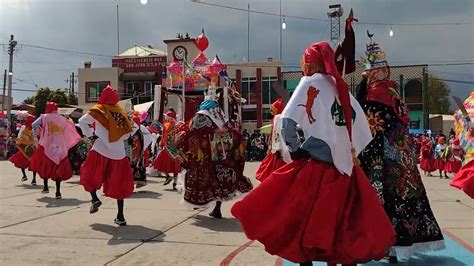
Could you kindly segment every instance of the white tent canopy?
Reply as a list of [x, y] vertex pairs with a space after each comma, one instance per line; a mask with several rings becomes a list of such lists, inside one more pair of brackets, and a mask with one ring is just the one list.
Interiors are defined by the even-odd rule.
[[134, 105], [134, 110], [140, 112], [140, 113], [144, 112], [148, 112], [148, 111], [153, 104], [155, 102], [151, 101], [150, 102], [142, 103], [143, 104]]

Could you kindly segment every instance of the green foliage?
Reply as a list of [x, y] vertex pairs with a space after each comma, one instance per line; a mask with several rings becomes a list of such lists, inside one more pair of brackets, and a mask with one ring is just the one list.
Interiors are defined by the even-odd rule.
[[442, 80], [434, 74], [430, 74], [428, 78], [428, 113], [433, 114], [451, 114], [453, 113], [450, 107], [451, 106], [449, 98], [450, 90], [447, 84]]
[[36, 108], [36, 115], [40, 115], [40, 114], [44, 113], [45, 107], [47, 101], [52, 101], [56, 102], [59, 106], [72, 105], [77, 105], [78, 100], [74, 95], [68, 94], [62, 89], [51, 89], [46, 87], [44, 88], [40, 88], [34, 98], [34, 104]]
[[32, 97], [28, 97], [22, 101], [24, 102], [22, 103], [29, 104], [33, 104], [35, 99], [35, 97], [33, 96]]

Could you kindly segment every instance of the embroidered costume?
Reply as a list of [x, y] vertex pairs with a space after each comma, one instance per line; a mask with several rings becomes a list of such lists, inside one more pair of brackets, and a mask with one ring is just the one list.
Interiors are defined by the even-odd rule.
[[[117, 104], [120, 98], [117, 92], [112, 87], [107, 86], [101, 94], [98, 103], [91, 108], [87, 113], [79, 119], [79, 124], [84, 135], [88, 137], [95, 135], [98, 137], [95, 141], [93, 146], [81, 168], [80, 175], [80, 183], [86, 191], [91, 192], [92, 202], [90, 213], [95, 213], [102, 204], [95, 192], [103, 186], [105, 196], [113, 198], [117, 200], [118, 208], [118, 213], [114, 223], [121, 225], [126, 225], [123, 210], [124, 199], [128, 197], [133, 193], [134, 187], [133, 177], [130, 162], [125, 153], [124, 141], [128, 139], [132, 131], [131, 122], [123, 108]], [[90, 126], [95, 123], [95, 132]]]
[[420, 168], [424, 171], [430, 175], [432, 174], [430, 173], [434, 171], [437, 169], [435, 165], [434, 151], [432, 142], [427, 138], [423, 139], [421, 148], [420, 153]]
[[[36, 143], [35, 138], [33, 134], [32, 128], [32, 124], [35, 120], [34, 116], [28, 114], [26, 118], [26, 123], [21, 128], [18, 134], [18, 137], [16, 141], [16, 146], [18, 150], [15, 154], [11, 156], [9, 160], [18, 168], [22, 169], [22, 182], [27, 180], [25, 169], [29, 168], [31, 158], [36, 150]], [[33, 177], [32, 184], [36, 186], [36, 172], [33, 172]]]
[[[282, 114], [283, 123], [282, 136], [291, 153], [293, 162], [276, 170], [263, 182], [240, 201], [236, 202], [232, 208], [232, 213], [240, 222], [248, 238], [257, 240], [263, 244], [267, 252], [295, 262], [309, 264], [311, 260], [350, 264], [383, 258], [385, 251], [395, 242], [395, 232], [367, 178], [354, 161], [355, 157], [371, 139], [368, 125], [361, 108], [349, 92], [348, 87], [338, 73], [334, 61], [334, 53], [327, 42], [311, 44], [306, 50], [302, 60], [302, 68], [305, 75], [300, 81]], [[296, 128], [298, 124], [304, 133], [305, 140], [301, 144]]]
[[[470, 117], [467, 116], [462, 118], [462, 129], [458, 136], [461, 140], [461, 147], [465, 150], [466, 154], [464, 162], [462, 167], [451, 182], [451, 186], [455, 187], [462, 190], [469, 196], [474, 199], [474, 126], [472, 120], [474, 117], [474, 113], [469, 114]], [[474, 92], [472, 92], [470, 96], [464, 103], [466, 109], [474, 110]]]
[[368, 76], [367, 97], [363, 104], [363, 108], [370, 126], [373, 139], [359, 157], [362, 167], [378, 196], [397, 233], [397, 243], [390, 252], [391, 256], [409, 257], [416, 252], [422, 252], [443, 249], [444, 245], [442, 232], [432, 212], [421, 177], [416, 163], [416, 159], [409, 136], [407, 124], [409, 120], [405, 107], [395, 88], [396, 84], [389, 79], [389, 68], [385, 58], [385, 54], [378, 45], [371, 40], [366, 53], [368, 60], [366, 65]]
[[229, 123], [217, 101], [214, 89], [210, 88], [205, 100], [201, 104], [199, 110], [191, 120], [189, 124], [181, 124], [178, 128], [178, 133], [175, 140], [179, 151], [179, 156], [182, 166], [186, 170], [184, 182], [184, 194], [183, 198], [186, 205], [197, 208], [204, 208], [217, 201], [217, 207], [210, 215], [221, 219], [220, 206], [221, 201], [230, 201], [240, 194], [249, 192], [252, 188], [250, 180], [243, 175], [245, 160], [245, 146], [242, 135], [235, 126]]
[[74, 174], [79, 175], [80, 171], [80, 169], [93, 145], [93, 141], [89, 138], [84, 136], [82, 132], [82, 131], [78, 125], [76, 125], [76, 130], [81, 137], [80, 141], [73, 147], [69, 150], [68, 155], [71, 165]]
[[291, 162], [291, 158], [289, 158], [289, 152], [286, 146], [283, 142], [280, 134], [282, 123], [280, 115], [284, 108], [284, 105], [281, 99], [279, 99], [272, 104], [271, 111], [274, 116], [272, 124], [271, 143], [271, 149], [260, 165], [256, 173], [256, 179], [262, 182], [274, 171], [287, 164], [287, 162]]
[[43, 193], [49, 192], [47, 181], [49, 179], [56, 181], [56, 198], [61, 198], [60, 187], [60, 182], [70, 179], [73, 175], [71, 166], [68, 156], [68, 151], [80, 140], [80, 136], [76, 131], [73, 123], [57, 113], [58, 107], [56, 103], [52, 102], [47, 102], [45, 110], [45, 114], [43, 114], [31, 124], [35, 138], [39, 133], [39, 127], [41, 127], [41, 132], [38, 149], [34, 152], [28, 170], [37, 172], [44, 181]]
[[[170, 111], [164, 114], [164, 121], [162, 135], [160, 145], [160, 151], [155, 160], [154, 164], [154, 168], [160, 172], [165, 174], [167, 178], [163, 185], [169, 184], [173, 179], [173, 190], [177, 189], [176, 188], [177, 182], [177, 174], [181, 171], [178, 159], [177, 160], [178, 153], [176, 147], [174, 147], [172, 139], [176, 133], [176, 114], [174, 111]], [[168, 174], [172, 173], [173, 177]]]
[[460, 169], [461, 168], [465, 153], [463, 148], [460, 146], [460, 142], [459, 139], [455, 139], [452, 144], [446, 151], [446, 162], [445, 167], [444, 169], [446, 173], [452, 173], [456, 174]]
[[131, 165], [133, 171], [134, 181], [137, 188], [147, 185], [146, 176], [146, 167], [148, 166], [148, 162], [149, 151], [148, 149], [153, 139], [153, 138], [150, 132], [146, 127], [142, 125], [138, 114], [134, 113], [134, 123], [132, 127], [132, 133], [127, 142], [128, 142], [127, 156], [129, 157]]

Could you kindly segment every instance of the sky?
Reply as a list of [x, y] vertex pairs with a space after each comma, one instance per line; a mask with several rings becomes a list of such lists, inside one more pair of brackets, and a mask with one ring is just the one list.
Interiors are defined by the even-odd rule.
[[[117, 55], [117, 26], [116, 5], [119, 4], [120, 46], [121, 51], [133, 45], [149, 45], [165, 51], [163, 40], [173, 38], [179, 33], [188, 33], [192, 36], [197, 36], [203, 27], [210, 41], [210, 46], [206, 52], [210, 58], [217, 53], [224, 63], [247, 61], [247, 12], [216, 7], [194, 3], [190, 0], [149, 0], [147, 5], [140, 4], [140, 0], [0, 0], [0, 70], [8, 68], [7, 44], [12, 33], [18, 42], [17, 50], [14, 55], [14, 78], [13, 91], [14, 103], [33, 95], [37, 87], [67, 88], [66, 79], [89, 59], [95, 68], [111, 66], [111, 56]], [[444, 25], [418, 25], [469, 22], [474, 22], [474, 0], [335, 0], [281, 0], [282, 15], [317, 18], [322, 20], [313, 20], [284, 17], [288, 27], [282, 31], [282, 51], [285, 70], [294, 70], [304, 49], [313, 42], [329, 40], [330, 34], [326, 13], [330, 4], [340, 3], [344, 8], [346, 17], [351, 7], [361, 23], [354, 23], [356, 38], [356, 59], [361, 56], [368, 41], [367, 30], [375, 34], [374, 38], [385, 51], [390, 65], [429, 64], [429, 71], [448, 81], [452, 94], [465, 98], [474, 88], [474, 24]], [[280, 17], [250, 13], [250, 61], [264, 61], [270, 57], [279, 59]], [[246, 9], [250, 3], [250, 9], [279, 14], [280, 0], [201, 0], [205, 2]], [[85, 55], [34, 48], [27, 45], [103, 55]], [[393, 37], [389, 36], [390, 24], [394, 33]], [[441, 65], [453, 63], [467, 63], [464, 65]], [[375, 25], [365, 23], [386, 24]]]

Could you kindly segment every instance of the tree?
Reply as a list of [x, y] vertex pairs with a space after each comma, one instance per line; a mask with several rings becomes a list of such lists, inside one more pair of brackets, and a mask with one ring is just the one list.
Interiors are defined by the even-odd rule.
[[68, 100], [68, 103], [71, 105], [78, 105], [78, 97], [75, 95], [71, 93], [70, 92], [67, 96]]
[[449, 98], [450, 90], [447, 84], [440, 78], [433, 74], [429, 74], [428, 79], [428, 114], [452, 114], [451, 105]]
[[68, 95], [67, 95], [65, 91], [60, 89], [51, 89], [47, 87], [43, 88], [40, 88], [37, 93], [37, 94], [34, 98], [34, 104], [36, 108], [36, 114], [39, 115], [43, 113], [44, 113], [45, 107], [47, 101], [52, 101], [56, 102], [59, 106], [62, 106], [72, 104], [77, 104], [77, 99], [78, 98], [74, 99]]
[[26, 104], [33, 104], [35, 99], [35, 98], [33, 95], [32, 97], [28, 97], [23, 100], [23, 103]]

